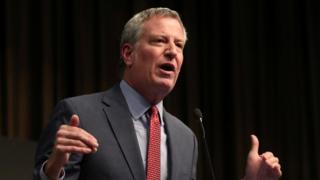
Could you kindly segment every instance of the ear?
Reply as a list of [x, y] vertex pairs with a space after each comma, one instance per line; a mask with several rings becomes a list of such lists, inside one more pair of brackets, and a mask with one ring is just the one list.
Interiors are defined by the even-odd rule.
[[121, 53], [123, 60], [126, 65], [126, 66], [130, 67], [133, 63], [133, 57], [132, 59], [133, 53], [133, 45], [127, 43], [123, 45], [121, 49]]

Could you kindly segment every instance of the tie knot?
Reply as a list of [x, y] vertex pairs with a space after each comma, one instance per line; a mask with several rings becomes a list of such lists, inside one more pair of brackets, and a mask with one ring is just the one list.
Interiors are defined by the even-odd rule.
[[152, 106], [150, 109], [151, 111], [151, 115], [156, 115], [158, 112], [158, 110], [156, 106]]
[[149, 110], [150, 119], [150, 123], [156, 123], [160, 125], [160, 118], [158, 112], [158, 108], [156, 106], [152, 106]]

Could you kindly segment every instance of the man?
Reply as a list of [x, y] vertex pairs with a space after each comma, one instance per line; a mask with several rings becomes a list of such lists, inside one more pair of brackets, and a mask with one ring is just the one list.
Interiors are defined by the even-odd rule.
[[[183, 49], [188, 38], [183, 24], [176, 12], [166, 8], [151, 8], [137, 14], [127, 22], [122, 33], [121, 44], [121, 54], [125, 67], [122, 81], [107, 91], [99, 93], [71, 98], [63, 100], [57, 105], [53, 118], [40, 140], [36, 156], [36, 164], [34, 174], [35, 179], [73, 179], [144, 180], [168, 179], [177, 180], [196, 179], [197, 147], [197, 141], [192, 131], [179, 120], [170, 114], [164, 109], [162, 101], [172, 90], [178, 77], [183, 61]], [[252, 148], [248, 157], [245, 179], [256, 179], [267, 178], [276, 179], [282, 175], [278, 159], [269, 152], [258, 155], [258, 139], [252, 135]]]

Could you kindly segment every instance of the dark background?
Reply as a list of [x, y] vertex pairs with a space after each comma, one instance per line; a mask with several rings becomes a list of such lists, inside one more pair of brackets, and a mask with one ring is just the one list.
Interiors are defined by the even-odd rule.
[[[214, 0], [210, 1], [156, 0], [119, 1], [99, 0], [1, 0], [0, 8], [0, 134], [8, 139], [20, 139], [33, 142], [38, 139], [42, 130], [46, 125], [56, 103], [63, 98], [88, 93], [105, 90], [110, 87], [119, 80], [119, 39], [123, 25], [134, 13], [150, 7], [165, 6], [177, 10], [180, 14], [189, 34], [189, 40], [185, 49], [184, 65], [175, 89], [165, 100], [166, 109], [180, 118], [199, 135], [199, 125], [192, 115], [193, 108], [198, 107], [203, 111], [209, 146], [213, 158], [217, 179], [239, 179], [243, 176], [247, 153], [250, 147], [249, 135], [253, 133], [259, 137], [261, 152], [271, 151], [280, 158], [283, 172], [283, 180], [311, 180], [320, 179], [320, 72], [320, 10], [315, 0]], [[203, 154], [199, 158], [199, 180], [209, 179]]]

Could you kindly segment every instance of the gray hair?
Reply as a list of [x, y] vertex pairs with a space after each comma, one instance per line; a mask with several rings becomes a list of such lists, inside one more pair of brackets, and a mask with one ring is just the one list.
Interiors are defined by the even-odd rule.
[[177, 19], [183, 28], [184, 32], [185, 42], [187, 39], [187, 33], [185, 28], [178, 13], [175, 11], [168, 8], [159, 7], [157, 8], [152, 8], [144, 10], [140, 12], [135, 15], [126, 23], [122, 32], [120, 43], [120, 48], [126, 43], [132, 44], [133, 45], [136, 43], [140, 36], [142, 32], [142, 26], [144, 22], [148, 20], [152, 17], [156, 16], [171, 17]]

